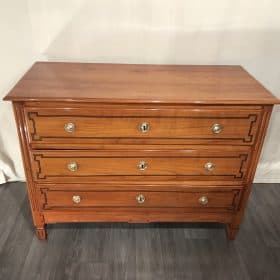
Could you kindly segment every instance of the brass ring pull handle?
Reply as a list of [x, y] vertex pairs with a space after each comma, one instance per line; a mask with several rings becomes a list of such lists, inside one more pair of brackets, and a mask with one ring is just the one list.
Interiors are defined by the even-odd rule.
[[69, 171], [75, 172], [75, 170], [76, 172], [78, 168], [78, 164], [75, 162], [70, 162], [67, 166]]
[[214, 170], [215, 166], [215, 164], [211, 162], [207, 162], [209, 163], [206, 163], [204, 167], [206, 169], [204, 170], [210, 171]]
[[220, 124], [213, 124], [212, 128], [211, 129], [214, 134], [218, 134], [222, 132], [223, 130], [223, 126]]
[[208, 198], [205, 196], [203, 196], [198, 199], [200, 200], [198, 200], [201, 205], [207, 205], [208, 203]]
[[144, 133], [148, 132], [150, 128], [150, 124], [148, 122], [144, 122], [139, 125], [139, 130], [143, 133]]
[[72, 197], [72, 201], [77, 204], [81, 202], [81, 197], [79, 195], [75, 195]]
[[144, 203], [145, 201], [145, 196], [141, 194], [137, 196], [136, 197], [136, 201], [140, 204]]
[[146, 169], [147, 169], [148, 165], [145, 161], [142, 161], [138, 163], [138, 169], [142, 171]]
[[68, 124], [67, 122], [64, 126], [64, 130], [67, 132], [70, 132], [68, 133], [74, 132], [76, 127], [74, 123], [69, 122]]

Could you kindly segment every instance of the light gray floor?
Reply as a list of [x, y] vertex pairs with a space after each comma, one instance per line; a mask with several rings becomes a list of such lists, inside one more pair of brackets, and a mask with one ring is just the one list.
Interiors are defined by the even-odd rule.
[[143, 225], [123, 224], [75, 224], [53, 225], [48, 227], [48, 241], [40, 241], [35, 237], [24, 183], [11, 183], [0, 185], [0, 279], [6, 280], [73, 279], [104, 279], [112, 280], [117, 279], [142, 280], [211, 279], [219, 280], [242, 279], [262, 280], [269, 279], [280, 279], [280, 184], [255, 184], [246, 213], [245, 220], [235, 241], [227, 241], [223, 226], [216, 224], [147, 224]]

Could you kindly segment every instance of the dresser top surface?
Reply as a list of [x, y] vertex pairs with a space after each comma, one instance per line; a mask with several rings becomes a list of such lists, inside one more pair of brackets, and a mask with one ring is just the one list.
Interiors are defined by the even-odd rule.
[[16, 101], [59, 101], [82, 102], [135, 103], [171, 103], [196, 104], [279, 104], [280, 100], [275, 97], [245, 70], [240, 66], [209, 66], [179, 65], [148, 65], [114, 64], [74, 63], [50, 62], [36, 62], [4, 99]]

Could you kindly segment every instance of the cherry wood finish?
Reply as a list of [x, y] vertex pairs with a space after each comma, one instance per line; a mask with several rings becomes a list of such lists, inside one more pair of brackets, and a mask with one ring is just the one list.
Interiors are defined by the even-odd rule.
[[122, 103], [155, 103], [213, 104], [271, 104], [280, 103], [267, 90], [240, 66], [220, 66], [150, 65], [93, 64], [89, 63], [36, 62], [31, 68], [11, 91], [5, 100], [24, 101], [56, 101]]
[[[42, 195], [44, 196], [43, 201], [43, 210], [62, 207], [69, 208], [92, 207], [144, 207], [142, 208], [151, 207], [174, 207], [197, 208], [197, 207], [204, 208], [222, 208], [231, 210], [235, 209], [238, 204], [238, 199], [239, 191], [230, 190], [230, 191], [193, 192], [170, 192], [162, 191], [154, 192], [118, 191], [113, 192], [107, 191], [84, 191], [80, 190], [76, 191], [64, 191], [41, 189]], [[208, 198], [208, 203], [204, 205], [198, 200], [204, 196]], [[71, 198], [79, 196], [80, 202], [76, 204]], [[143, 198], [143, 202], [139, 202], [136, 198]]]
[[[219, 180], [245, 180], [249, 156], [245, 151], [241, 151], [203, 150], [205, 151], [197, 150], [153, 150], [129, 151], [131, 150], [121, 151], [107, 150], [106, 152], [100, 151], [70, 151], [66, 150], [62, 151], [47, 151], [37, 151], [33, 153], [33, 177], [34, 181], [43, 182], [83, 182], [102, 179], [108, 180], [112, 176], [125, 178], [129, 176], [134, 179], [146, 180], [156, 179], [157, 180], [164, 180], [171, 179], [184, 180], [192, 178]], [[208, 162], [214, 165], [213, 170], [206, 170], [205, 166]], [[77, 166], [75, 171], [69, 170], [68, 165], [73, 163]], [[142, 171], [139, 166], [142, 162], [147, 166]]]
[[[238, 66], [180, 66], [49, 63], [38, 62], [34, 65], [4, 99], [13, 101], [28, 187], [28, 191], [33, 218], [38, 238], [46, 239], [45, 225], [49, 223], [103, 221], [149, 222], [160, 221], [208, 221], [225, 223], [229, 239], [234, 239], [242, 221], [273, 105], [280, 102], [242, 68]], [[218, 131], [213, 130], [213, 125], [218, 125]], [[65, 129], [70, 122], [70, 129]]]
[[[201, 108], [194, 107], [177, 109], [164, 108], [166, 106], [156, 106], [149, 108], [145, 108], [142, 106], [121, 109], [117, 106], [104, 107], [94, 106], [96, 107], [84, 108], [82, 115], [77, 108], [26, 108], [26, 117], [30, 134], [29, 137], [31, 143], [48, 144], [57, 141], [69, 146], [75, 141], [86, 143], [111, 143], [114, 139], [130, 142], [135, 139], [139, 143], [144, 140], [147, 143], [170, 143], [171, 139], [173, 144], [186, 142], [189, 144], [196, 143], [203, 141], [222, 142], [226, 144], [231, 141], [237, 144], [244, 145], [253, 144], [260, 121], [261, 107], [249, 108], [238, 107], [234, 110], [230, 107], [224, 109], [224, 110], [212, 108], [208, 106]], [[214, 124], [219, 124], [222, 128], [221, 133], [213, 133], [212, 129]], [[66, 132], [65, 127], [69, 122], [75, 126], [74, 131]], [[141, 131], [141, 124], [148, 123], [148, 129], [145, 133]]]

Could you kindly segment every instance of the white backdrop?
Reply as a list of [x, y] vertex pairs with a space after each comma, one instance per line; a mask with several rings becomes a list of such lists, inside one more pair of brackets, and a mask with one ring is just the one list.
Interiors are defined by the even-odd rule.
[[[100, 62], [180, 64], [241, 64], [271, 91], [280, 97], [280, 19], [279, 15], [280, 5], [279, 0], [194, 0], [48, 0], [2, 0], [0, 11], [0, 97], [4, 96], [25, 71], [37, 60]], [[11, 106], [8, 102], [0, 102], [0, 184], [7, 180], [24, 180], [24, 176]], [[275, 108], [262, 156], [257, 172], [256, 182], [280, 182], [280, 106]]]

